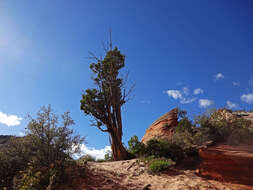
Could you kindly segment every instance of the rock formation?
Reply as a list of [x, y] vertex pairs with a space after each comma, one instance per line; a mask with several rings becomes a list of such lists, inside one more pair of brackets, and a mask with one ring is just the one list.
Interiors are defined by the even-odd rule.
[[242, 184], [249, 185], [253, 185], [253, 142], [249, 142], [246, 144], [242, 144], [234, 146], [226, 145], [219, 145], [199, 150], [199, 154], [201, 158], [202, 162], [200, 166], [200, 171], [199, 169], [201, 175], [224, 181]]
[[176, 127], [178, 123], [178, 109], [176, 108], [170, 111], [162, 116], [158, 119], [147, 129], [145, 134], [142, 139], [141, 142], [145, 143], [150, 140], [155, 138], [159, 139], [163, 139], [170, 140], [174, 132], [174, 127]]
[[232, 114], [238, 117], [244, 118], [245, 119], [251, 121], [251, 126], [249, 126], [253, 128], [253, 112], [238, 111], [234, 111], [236, 112], [232, 112]]

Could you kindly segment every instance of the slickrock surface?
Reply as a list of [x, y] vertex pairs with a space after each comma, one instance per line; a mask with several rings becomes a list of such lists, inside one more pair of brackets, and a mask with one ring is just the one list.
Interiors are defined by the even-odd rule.
[[149, 140], [155, 138], [170, 140], [172, 136], [174, 131], [174, 127], [177, 126], [178, 122], [178, 109], [174, 109], [170, 111], [162, 116], [158, 119], [147, 129], [145, 134], [142, 139], [141, 142], [145, 143]]
[[253, 142], [248, 143], [235, 146], [225, 145], [218, 145], [213, 147], [209, 147], [205, 149], [200, 149], [199, 154], [202, 160], [202, 163], [200, 167], [200, 172], [202, 175], [209, 176], [215, 179], [242, 184], [253, 185]]

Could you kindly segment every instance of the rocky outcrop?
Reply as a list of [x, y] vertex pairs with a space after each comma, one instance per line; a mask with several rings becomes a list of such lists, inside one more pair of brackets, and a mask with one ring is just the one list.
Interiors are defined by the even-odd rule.
[[145, 134], [142, 139], [141, 142], [145, 143], [150, 140], [155, 138], [158, 139], [162, 139], [169, 140], [172, 138], [174, 131], [174, 127], [177, 126], [178, 122], [178, 108], [174, 109], [165, 114], [158, 119], [147, 129]]
[[251, 123], [250, 127], [252, 127], [253, 129], [253, 112], [238, 111], [234, 111], [236, 112], [232, 112], [232, 114], [239, 118], [243, 118], [250, 121]]
[[203, 149], [199, 149], [199, 154], [202, 161], [199, 171], [201, 175], [228, 182], [243, 184], [248, 185], [253, 185], [253, 142], [248, 142], [247, 144], [243, 144], [235, 146], [225, 145], [219, 145]]

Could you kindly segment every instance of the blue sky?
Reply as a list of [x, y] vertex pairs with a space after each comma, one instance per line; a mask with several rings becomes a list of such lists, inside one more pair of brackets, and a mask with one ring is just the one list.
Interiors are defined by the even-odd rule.
[[188, 111], [192, 117], [210, 108], [231, 107], [235, 109], [253, 109], [253, 18], [253, 1], [225, 0], [165, 1], [161, 0], [139, 1], [101, 1], [81, 0], [77, 1], [43, 0], [34, 1], [16, 0], [16, 1], [0, 1], [0, 134], [10, 134], [19, 135], [24, 129], [27, 123], [25, 117], [28, 113], [35, 114], [41, 106], [51, 104], [57, 114], [69, 111], [76, 123], [74, 128], [76, 132], [86, 137], [89, 146], [99, 149], [109, 145], [107, 135], [90, 126], [89, 119], [80, 110], [80, 102], [82, 90], [93, 87], [89, 65], [92, 61], [87, 59], [89, 50], [102, 57], [104, 53], [101, 43], [108, 41], [110, 28], [112, 31], [113, 44], [117, 46], [126, 57], [126, 67], [122, 70], [123, 74], [129, 71], [129, 84], [136, 83], [132, 100], [123, 107], [124, 143], [133, 135], [142, 137], [147, 127], [157, 118], [171, 109], [177, 106]]

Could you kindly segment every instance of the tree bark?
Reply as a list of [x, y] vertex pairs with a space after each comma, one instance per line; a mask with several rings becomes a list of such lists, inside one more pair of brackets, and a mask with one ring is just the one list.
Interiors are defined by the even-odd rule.
[[110, 140], [112, 152], [113, 158], [115, 161], [124, 160], [128, 159], [129, 158], [129, 154], [125, 148], [122, 143], [122, 137], [119, 135], [112, 133], [110, 133]]

